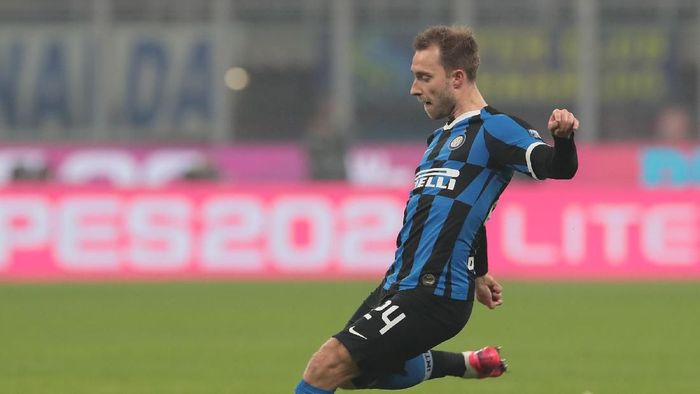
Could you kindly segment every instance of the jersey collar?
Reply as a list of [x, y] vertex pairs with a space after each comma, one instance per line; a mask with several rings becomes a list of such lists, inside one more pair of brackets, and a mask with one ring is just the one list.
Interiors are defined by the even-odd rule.
[[443, 127], [443, 130], [447, 130], [451, 129], [458, 123], [464, 120], [473, 116], [479, 115], [481, 110], [476, 110], [472, 111], [469, 111], [464, 113], [460, 115], [450, 122]]

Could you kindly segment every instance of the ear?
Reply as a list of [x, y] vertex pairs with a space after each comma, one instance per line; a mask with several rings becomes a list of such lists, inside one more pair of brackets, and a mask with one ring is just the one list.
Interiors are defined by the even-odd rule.
[[458, 89], [462, 87], [466, 82], [466, 73], [463, 71], [465, 70], [457, 69], [451, 72], [451, 80], [452, 86], [454, 89]]

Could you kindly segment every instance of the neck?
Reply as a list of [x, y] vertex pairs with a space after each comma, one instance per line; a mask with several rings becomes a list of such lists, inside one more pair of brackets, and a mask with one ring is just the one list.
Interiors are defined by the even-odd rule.
[[454, 108], [451, 114], [450, 118], [455, 118], [467, 112], [479, 110], [488, 105], [478, 89], [475, 83], [474, 84], [470, 84], [469, 88], [465, 91], [463, 97], [458, 98], [457, 103]]

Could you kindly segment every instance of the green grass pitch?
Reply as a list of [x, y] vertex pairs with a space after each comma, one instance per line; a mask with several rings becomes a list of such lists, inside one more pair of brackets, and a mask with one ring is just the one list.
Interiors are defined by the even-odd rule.
[[[333, 283], [307, 282], [231, 282], [185, 283], [0, 284], [0, 393], [16, 394], [47, 393], [93, 394], [110, 393], [292, 393], [309, 356], [331, 334], [337, 331], [374, 284], [369, 282]], [[569, 393], [574, 394], [635, 393], [700, 393], [700, 284], [696, 282], [668, 283], [573, 283], [505, 282], [505, 305], [495, 312], [478, 305], [468, 326], [460, 335], [438, 348], [457, 351], [500, 343], [512, 369], [503, 378], [477, 381], [449, 378], [426, 382], [406, 393]]]

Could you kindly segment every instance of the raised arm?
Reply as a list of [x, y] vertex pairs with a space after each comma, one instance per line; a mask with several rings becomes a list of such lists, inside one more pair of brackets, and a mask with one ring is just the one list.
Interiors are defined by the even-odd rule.
[[574, 141], [574, 133], [578, 128], [579, 122], [573, 114], [565, 109], [555, 109], [549, 119], [548, 124], [548, 128], [554, 139], [554, 147], [545, 144], [541, 144], [534, 147], [530, 155], [530, 159], [533, 175], [537, 179], [544, 179], [548, 178], [559, 179], [570, 179], [577, 173], [578, 165], [576, 147]]

